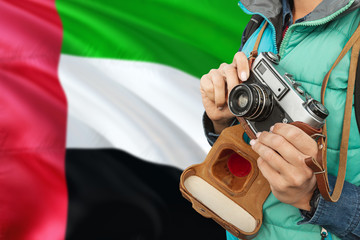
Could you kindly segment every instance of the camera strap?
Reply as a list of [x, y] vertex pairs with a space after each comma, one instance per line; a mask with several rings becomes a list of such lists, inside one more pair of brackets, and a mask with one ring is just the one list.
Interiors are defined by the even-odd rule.
[[268, 23], [266, 20], [265, 22], [259, 33], [253, 48], [253, 52], [252, 50], [250, 54], [248, 61], [249, 59], [249, 64], [250, 70], [254, 61], [258, 55], [258, 47], [259, 47], [262, 36], [268, 24]]
[[348, 41], [333, 65], [323, 80], [321, 91], [321, 101], [324, 106], [325, 92], [330, 75], [335, 66], [339, 63], [346, 54], [352, 48], [349, 72], [348, 84], [346, 98], [343, 123], [341, 144], [340, 149], [339, 166], [336, 183], [333, 191], [330, 196], [331, 191], [328, 183], [326, 154], [327, 150], [327, 133], [326, 122], [323, 127], [322, 136], [318, 137], [317, 141], [319, 148], [317, 159], [310, 157], [305, 160], [307, 166], [311, 168], [314, 172], [317, 180], [317, 184], [321, 194], [326, 201], [336, 202], [340, 197], [345, 179], [347, 159], [347, 155], [350, 130], [350, 125], [352, 108], [357, 65], [358, 64], [360, 48], [360, 24], [352, 36]]

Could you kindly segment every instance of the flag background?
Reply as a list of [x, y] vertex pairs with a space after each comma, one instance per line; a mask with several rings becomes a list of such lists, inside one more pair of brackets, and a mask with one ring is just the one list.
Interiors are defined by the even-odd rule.
[[218, 225], [196, 213], [178, 191], [178, 179], [183, 168], [194, 163], [202, 161], [209, 147], [202, 133], [201, 116], [203, 111], [198, 87], [200, 76], [224, 62], [230, 62], [240, 45], [241, 35], [249, 17], [244, 15], [237, 6], [236, 1], [205, 0], [197, 1], [158, 0], [150, 1], [135, 1], [26, 0], [24, 1], [0, 1], [0, 107], [1, 111], [0, 146], [1, 151], [0, 190], [0, 239], [194, 239], [201, 238], [214, 239], [225, 238], [225, 233]]

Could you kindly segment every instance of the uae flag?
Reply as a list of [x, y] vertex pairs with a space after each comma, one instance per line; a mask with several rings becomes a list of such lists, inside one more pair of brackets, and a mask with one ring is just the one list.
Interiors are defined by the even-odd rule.
[[180, 172], [191, 164], [202, 162], [210, 148], [204, 136], [201, 121], [203, 110], [199, 89], [199, 78], [213, 68], [217, 68], [223, 62], [230, 62], [240, 45], [242, 32], [249, 18], [240, 11], [236, 1], [210, 0], [129, 0], [1, 0], [0, 5], [0, 239], [13, 240], [102, 239], [144, 240], [149, 239], [225, 239], [225, 231], [211, 220], [203, 218], [191, 208], [191, 204], [181, 197], [178, 187]]

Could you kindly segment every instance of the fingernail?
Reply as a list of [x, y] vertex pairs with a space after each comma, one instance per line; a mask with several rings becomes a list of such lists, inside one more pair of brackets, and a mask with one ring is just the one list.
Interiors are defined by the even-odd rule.
[[261, 134], [261, 132], [257, 132], [259, 133], [256, 133], [256, 136], [258, 139]]
[[256, 142], [253, 138], [250, 142], [250, 145], [253, 146]]
[[248, 77], [247, 78], [247, 74], [245, 71], [241, 72], [240, 79], [240, 80], [245, 81], [246, 81]]
[[274, 128], [274, 126], [271, 126], [270, 128], [270, 132], [272, 132]]

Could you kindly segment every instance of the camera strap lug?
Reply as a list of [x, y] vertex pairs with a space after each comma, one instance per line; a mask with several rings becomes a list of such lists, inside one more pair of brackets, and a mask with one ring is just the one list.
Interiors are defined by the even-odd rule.
[[[319, 133], [315, 133], [310, 136], [310, 137], [314, 139], [316, 142], [320, 137], [325, 138], [327, 137], [323, 134]], [[319, 146], [319, 149], [322, 149], [322, 147], [320, 148]]]

